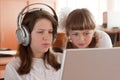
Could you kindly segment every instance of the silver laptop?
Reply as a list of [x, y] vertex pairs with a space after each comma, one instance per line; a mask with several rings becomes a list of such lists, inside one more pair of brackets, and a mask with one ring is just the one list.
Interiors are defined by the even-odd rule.
[[102, 48], [84, 49], [67, 49], [64, 53], [62, 65], [61, 80], [120, 80], [120, 47], [116, 47], [114, 48], [108, 48], [110, 49], [106, 48], [102, 49]]

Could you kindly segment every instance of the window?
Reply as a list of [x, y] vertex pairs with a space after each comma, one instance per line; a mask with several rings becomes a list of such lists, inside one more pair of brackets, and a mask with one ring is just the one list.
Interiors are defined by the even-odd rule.
[[107, 0], [58, 0], [58, 14], [62, 14], [60, 13], [61, 9], [66, 7], [71, 9], [72, 10], [78, 8], [85, 8], [89, 9], [92, 13], [94, 17], [97, 24], [100, 25], [103, 23], [103, 12], [107, 10]]

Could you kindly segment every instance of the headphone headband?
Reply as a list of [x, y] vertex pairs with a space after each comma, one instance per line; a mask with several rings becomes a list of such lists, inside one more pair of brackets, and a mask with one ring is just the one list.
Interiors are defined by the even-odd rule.
[[[54, 17], [58, 22], [58, 19], [56, 13], [52, 7], [46, 4], [42, 3], [32, 3], [34, 4], [30, 4], [23, 8], [21, 12], [19, 13], [18, 17], [17, 21], [18, 19], [17, 23], [18, 21], [17, 25], [19, 25], [17, 26], [21, 28], [20, 24], [21, 26], [21, 24], [23, 13], [26, 9], [27, 8], [33, 5], [37, 5], [35, 4], [40, 5], [44, 5], [51, 9], [54, 15]], [[29, 12], [28, 10], [27, 12]]]

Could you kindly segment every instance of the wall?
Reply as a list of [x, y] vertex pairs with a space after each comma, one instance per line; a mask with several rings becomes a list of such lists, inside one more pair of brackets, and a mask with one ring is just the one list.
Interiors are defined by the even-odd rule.
[[[42, 2], [48, 4], [53, 7], [54, 7], [55, 10], [56, 6], [56, 2], [55, 0], [0, 0], [0, 48], [4, 48], [17, 49], [18, 42], [17, 41], [16, 36], [15, 32], [16, 34], [17, 24], [17, 17], [19, 13], [23, 8], [24, 7], [28, 4], [37, 2]], [[26, 2], [28, 1], [28, 3]]]
[[56, 0], [28, 0], [29, 2], [29, 4], [39, 2], [40, 3], [44, 3], [49, 5], [55, 9], [56, 11], [56, 6], [57, 4]]
[[19, 12], [23, 7], [23, 6], [27, 5], [26, 4], [24, 0], [20, 0], [18, 3], [18, 0], [0, 0], [0, 6], [1, 4], [0, 9], [0, 48], [4, 48], [17, 49], [17, 42], [15, 32], [16, 32], [17, 24], [16, 25], [17, 21], [16, 23], [17, 20], [17, 16]]

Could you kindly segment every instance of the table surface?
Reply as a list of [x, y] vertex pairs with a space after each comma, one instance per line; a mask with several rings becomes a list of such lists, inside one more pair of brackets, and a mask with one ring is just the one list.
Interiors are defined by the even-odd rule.
[[[5, 65], [11, 60], [13, 59], [15, 54], [16, 54], [16, 50], [11, 50], [9, 51], [0, 51], [0, 55], [2, 55], [2, 56], [0, 58], [0, 66]], [[8, 55], [12, 55], [13, 56], [9, 56]], [[6, 57], [5, 55], [7, 55], [7, 56]], [[4, 57], [2, 57], [3, 56], [4, 55]]]

